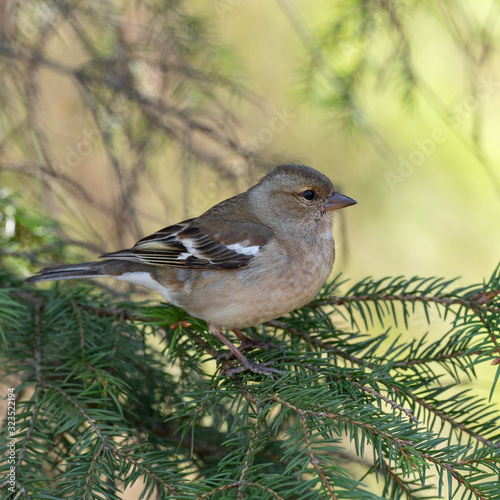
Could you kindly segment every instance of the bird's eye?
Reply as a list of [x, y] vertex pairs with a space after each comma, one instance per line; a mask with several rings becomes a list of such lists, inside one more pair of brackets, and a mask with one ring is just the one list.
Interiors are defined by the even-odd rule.
[[301, 194], [302, 197], [308, 201], [312, 201], [315, 197], [316, 195], [314, 191], [309, 189], [304, 191]]

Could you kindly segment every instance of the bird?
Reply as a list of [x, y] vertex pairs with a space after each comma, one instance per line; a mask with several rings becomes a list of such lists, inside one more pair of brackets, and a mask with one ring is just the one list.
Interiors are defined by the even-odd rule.
[[206, 321], [210, 332], [224, 344], [242, 364], [232, 372], [249, 370], [258, 374], [283, 373], [266, 363], [257, 363], [249, 360], [222, 332], [232, 330], [241, 338], [246, 338], [239, 329], [258, 325], [277, 318], [303, 306], [313, 299], [331, 274], [335, 256], [335, 248], [332, 230], [333, 211], [358, 203], [351, 198], [336, 191], [330, 179], [315, 169], [301, 164], [286, 164], [275, 167], [245, 192], [218, 203], [201, 215], [164, 228], [140, 240], [131, 248], [105, 254], [97, 261], [44, 268], [24, 281], [31, 283], [56, 280], [96, 278], [112, 278], [148, 288], [161, 294], [168, 302], [185, 310], [189, 315]]

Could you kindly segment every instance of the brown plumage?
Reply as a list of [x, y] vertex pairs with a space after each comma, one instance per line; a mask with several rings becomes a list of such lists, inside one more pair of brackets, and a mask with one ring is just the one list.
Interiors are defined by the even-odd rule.
[[240, 360], [245, 368], [260, 373], [271, 373], [277, 371], [272, 368], [252, 363], [222, 335], [221, 327], [231, 329], [253, 326], [280, 316], [306, 304], [315, 296], [330, 274], [335, 256], [332, 228], [332, 211], [354, 204], [354, 200], [335, 192], [332, 182], [318, 171], [303, 165], [283, 165], [275, 168], [247, 191], [217, 204], [199, 217], [170, 226], [142, 239], [133, 248], [103, 255], [103, 261], [47, 268], [27, 279], [28, 283], [63, 279], [109, 277], [145, 286], [160, 293], [170, 302], [186, 310], [189, 314], [207, 321], [211, 330]]

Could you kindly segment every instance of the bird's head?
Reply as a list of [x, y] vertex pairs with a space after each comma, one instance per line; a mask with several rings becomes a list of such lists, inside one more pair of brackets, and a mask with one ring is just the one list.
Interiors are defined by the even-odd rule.
[[331, 225], [333, 211], [355, 204], [354, 200], [335, 191], [333, 184], [325, 175], [307, 165], [279, 165], [261, 179], [259, 183], [250, 190], [249, 194], [251, 203], [263, 222], [271, 227], [276, 227], [278, 221], [287, 231], [296, 230], [301, 227], [307, 228], [315, 224]]

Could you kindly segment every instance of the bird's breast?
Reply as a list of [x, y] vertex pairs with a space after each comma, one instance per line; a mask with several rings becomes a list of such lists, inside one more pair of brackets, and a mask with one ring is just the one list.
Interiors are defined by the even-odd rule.
[[255, 259], [249, 267], [237, 270], [220, 271], [210, 270], [193, 272], [183, 304], [179, 304], [191, 314], [212, 323], [229, 328], [241, 328], [255, 325], [274, 319], [300, 307], [312, 300], [330, 275], [334, 259], [334, 248], [333, 237], [317, 237], [313, 239], [306, 239], [292, 246], [287, 246], [274, 241], [265, 247], [259, 257]]

